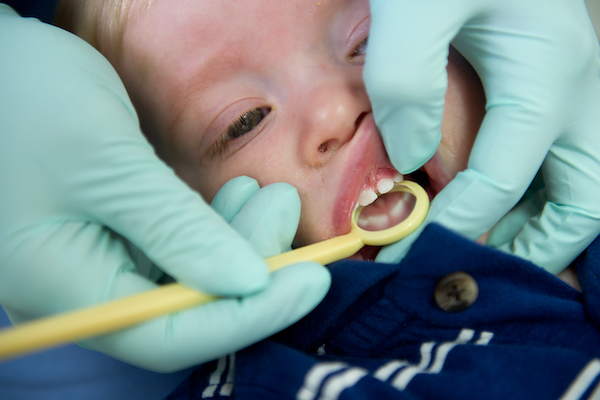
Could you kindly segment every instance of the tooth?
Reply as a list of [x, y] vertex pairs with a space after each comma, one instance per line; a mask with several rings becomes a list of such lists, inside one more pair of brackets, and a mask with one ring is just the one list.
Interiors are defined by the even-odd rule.
[[397, 171], [394, 177], [393, 176], [393, 181], [397, 183], [402, 182], [404, 180], [404, 176], [398, 172]]
[[363, 207], [368, 205], [374, 202], [377, 198], [378, 197], [374, 190], [370, 189], [365, 189], [360, 195], [358, 199], [358, 203]]
[[382, 215], [378, 215], [366, 217], [359, 216], [357, 223], [358, 226], [365, 230], [372, 231], [376, 231], [385, 229], [389, 227], [389, 217], [384, 214]]
[[401, 198], [400, 198], [396, 204], [387, 212], [391, 217], [400, 222], [406, 219], [411, 213], [414, 206], [411, 202], [410, 195], [405, 195]]
[[401, 199], [393, 206], [391, 210], [389, 210], [389, 213], [392, 217], [397, 218], [403, 213], [405, 212], [405, 208], [406, 206], [404, 200], [405, 199]]
[[394, 186], [394, 181], [391, 179], [387, 179], [387, 178], [379, 181], [377, 185], [377, 190], [378, 188], [379, 193], [384, 194], [389, 192]]

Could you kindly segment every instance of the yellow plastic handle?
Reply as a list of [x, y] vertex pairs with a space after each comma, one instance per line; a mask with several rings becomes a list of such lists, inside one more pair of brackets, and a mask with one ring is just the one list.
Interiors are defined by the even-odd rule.
[[0, 331], [0, 360], [12, 358], [19, 355], [23, 355], [47, 348], [104, 334], [117, 330], [127, 328], [164, 314], [206, 303], [216, 299], [216, 297], [194, 291], [176, 283], [172, 283], [132, 296], [107, 302], [102, 304], [49, 317], [25, 323], [13, 328], [5, 328]]
[[266, 262], [269, 267], [270, 272], [276, 271], [283, 267], [305, 261], [311, 261], [326, 265], [339, 260], [350, 257], [360, 250], [364, 245], [360, 238], [351, 232], [347, 234], [303, 247], [268, 258]]
[[[177, 283], [171, 283], [139, 294], [98, 305], [22, 324], [14, 328], [6, 328], [0, 331], [0, 361], [47, 348], [92, 337], [127, 328], [157, 317], [176, 311], [201, 305], [217, 299], [216, 297], [189, 289]], [[350, 233], [330, 240], [301, 248], [265, 259], [271, 273], [286, 266], [303, 261], [312, 261], [325, 264], [354, 255], [363, 245], [359, 238]]]
[[[0, 330], [0, 361], [47, 348], [104, 334], [133, 326], [162, 315], [214, 301], [217, 297], [194, 291], [175, 282], [139, 294], [98, 305], [22, 324], [14, 328], [7, 328]], [[397, 185], [399, 190], [412, 192], [417, 198], [415, 209], [406, 221], [393, 228], [382, 231], [385, 243], [375, 239], [377, 232], [368, 232], [357, 228], [353, 216], [353, 227], [351, 233], [265, 259], [271, 273], [283, 267], [305, 261], [312, 261], [325, 265], [352, 256], [365, 245], [360, 236], [368, 235], [368, 243], [382, 245], [399, 240], [407, 235], [423, 222], [429, 205], [426, 194], [422, 188], [414, 183], [403, 182]]]

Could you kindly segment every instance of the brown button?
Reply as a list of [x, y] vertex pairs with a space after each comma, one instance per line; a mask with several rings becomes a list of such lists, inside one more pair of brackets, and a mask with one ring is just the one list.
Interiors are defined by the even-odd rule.
[[462, 272], [456, 272], [443, 277], [438, 283], [434, 291], [434, 297], [437, 304], [441, 309], [450, 312], [460, 312], [470, 307], [477, 299], [479, 290], [476, 281], [469, 274]]

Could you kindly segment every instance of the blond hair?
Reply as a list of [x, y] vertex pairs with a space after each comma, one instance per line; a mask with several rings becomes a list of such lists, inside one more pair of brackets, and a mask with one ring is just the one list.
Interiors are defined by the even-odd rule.
[[97, 49], [112, 61], [116, 61], [120, 53], [122, 46], [123, 29], [127, 20], [135, 5], [145, 4], [148, 8], [152, 0], [60, 0], [57, 6], [55, 18], [55, 24], [81, 37]]

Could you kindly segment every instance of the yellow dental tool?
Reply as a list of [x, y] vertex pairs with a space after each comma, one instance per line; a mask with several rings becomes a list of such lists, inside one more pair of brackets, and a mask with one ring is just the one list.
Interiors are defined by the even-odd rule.
[[[133, 326], [162, 315], [203, 304], [217, 299], [217, 297], [194, 291], [176, 283], [171, 283], [152, 290], [125, 298], [113, 300], [106, 303], [25, 323], [13, 328], [0, 329], [0, 361], [55, 346], [104, 334]], [[412, 181], [404, 181], [396, 184], [389, 193], [403, 192], [414, 196], [414, 205], [408, 217], [401, 222], [389, 228], [377, 231], [362, 229], [359, 225], [359, 216], [364, 207], [360, 206], [354, 211], [351, 222], [352, 228], [348, 234], [297, 249], [265, 259], [271, 273], [289, 265], [304, 261], [313, 261], [323, 265], [352, 256], [365, 245], [376, 246], [383, 246], [399, 241], [411, 233], [423, 223], [429, 208], [428, 195], [422, 187]]]

